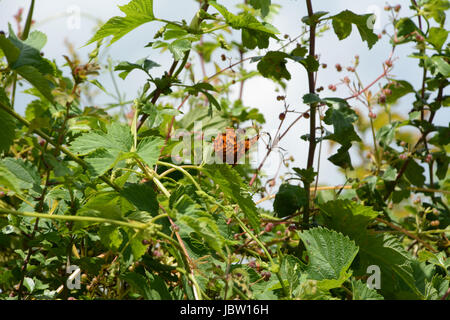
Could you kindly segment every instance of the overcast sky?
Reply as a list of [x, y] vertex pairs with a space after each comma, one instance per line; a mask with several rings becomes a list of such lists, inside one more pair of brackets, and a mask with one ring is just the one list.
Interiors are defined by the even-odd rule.
[[[35, 28], [47, 34], [48, 42], [44, 50], [46, 57], [63, 64], [62, 55], [68, 53], [63, 41], [68, 38], [79, 51], [82, 58], [86, 58], [87, 54], [95, 46], [81, 47], [89, 40], [98, 24], [98, 20], [105, 21], [114, 15], [122, 15], [116, 5], [128, 4], [128, 0], [115, 1], [109, 0], [38, 0], [36, 4], [34, 19], [38, 22]], [[382, 64], [389, 55], [390, 49], [387, 38], [379, 41], [370, 52], [354, 27], [351, 37], [339, 42], [332, 31], [317, 40], [317, 51], [321, 56], [321, 63], [327, 63], [330, 67], [319, 72], [317, 85], [326, 87], [331, 83], [336, 83], [345, 75], [336, 73], [333, 67], [338, 62], [344, 66], [350, 65], [356, 54], [360, 55], [359, 73], [364, 83], [369, 83], [382, 73]], [[157, 30], [161, 27], [161, 23], [149, 23], [132, 32], [111, 46], [108, 53], [116, 61], [134, 61], [146, 56], [162, 65], [160, 72], [167, 70], [171, 62], [170, 54], [161, 54], [157, 51], [143, 47], [150, 41]], [[276, 101], [275, 85], [270, 81], [260, 77], [247, 82], [243, 99], [245, 105], [258, 108], [266, 117], [265, 131], [274, 133], [279, 124], [278, 115], [283, 109], [282, 104]], [[389, 23], [387, 14], [383, 9], [386, 1], [366, 0], [353, 1], [349, 0], [332, 1], [326, 0], [314, 0], [313, 5], [315, 11], [329, 11], [332, 15], [348, 8], [358, 14], [376, 12], [381, 22], [374, 27], [377, 34], [382, 30], [378, 27]], [[294, 37], [301, 32], [301, 17], [306, 15], [305, 1], [301, 0], [274, 1], [282, 6], [280, 13], [272, 23], [284, 34], [288, 34]], [[154, 0], [154, 10], [157, 17], [169, 20], [190, 20], [198, 8], [198, 4], [192, 0]], [[292, 75], [287, 92], [287, 102], [298, 111], [305, 111], [307, 107], [301, 104], [301, 97], [308, 92], [306, 72], [300, 66], [289, 63], [288, 68]], [[300, 121], [280, 144], [296, 158], [295, 166], [304, 168], [307, 156], [307, 144], [298, 137], [308, 132], [308, 122]], [[417, 66], [417, 60], [405, 56], [412, 52], [409, 47], [403, 46], [397, 49], [394, 56], [400, 58], [396, 61], [393, 73], [397, 79], [406, 79], [418, 88], [421, 78], [421, 74]], [[324, 147], [321, 163], [320, 183], [335, 185], [344, 181], [336, 167], [327, 161], [331, 151]], [[30, 0], [0, 0], [0, 30], [7, 30], [7, 24], [20, 7], [28, 8]], [[135, 72], [125, 81], [118, 79], [120, 88], [126, 93], [128, 98], [133, 98], [146, 79], [143, 73]], [[23, 112], [26, 105], [32, 98], [23, 94], [18, 94], [16, 110]], [[396, 108], [406, 114], [411, 108], [411, 98], [403, 98], [401, 102]], [[266, 173], [274, 173], [278, 167], [277, 156], [273, 160], [267, 162]], [[443, 112], [436, 117], [440, 125], [447, 125], [450, 118], [448, 112]], [[349, 92], [344, 88], [334, 93], [325, 90], [325, 95], [344, 97], [349, 96]], [[401, 4], [403, 13], [409, 12], [408, 6], [411, 1], [401, 0], [390, 4]], [[67, 13], [81, 12], [81, 18], [79, 26]], [[112, 85], [108, 77], [101, 77], [101, 82], [112, 91]], [[233, 0], [218, 0], [220, 4], [234, 5], [242, 1]], [[248, 63], [248, 68], [256, 68], [255, 64]], [[104, 96], [99, 102], [110, 102]], [[208, 74], [214, 74], [214, 69], [208, 69]], [[280, 47], [275, 43], [271, 43], [272, 48]], [[237, 53], [232, 58], [238, 58]]]

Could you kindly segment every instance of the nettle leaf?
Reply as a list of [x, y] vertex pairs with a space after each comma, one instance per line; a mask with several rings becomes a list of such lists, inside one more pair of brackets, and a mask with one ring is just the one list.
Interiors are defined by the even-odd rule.
[[271, 0], [250, 0], [250, 5], [254, 7], [256, 9], [260, 9], [262, 17], [266, 17], [269, 14], [270, 10]]
[[[0, 154], [3, 152], [7, 152], [13, 143], [15, 136], [15, 131], [16, 123], [15, 119], [8, 113], [0, 108], [0, 126], [1, 130], [0, 141]], [[11, 108], [9, 100], [3, 87], [0, 87], [0, 102], [3, 106]]]
[[365, 283], [360, 280], [351, 280], [353, 296], [352, 300], [384, 300], [384, 298], [382, 295], [378, 294], [376, 290], [372, 289], [369, 288], [366, 283]]
[[369, 28], [370, 22], [373, 18], [372, 14], [359, 15], [348, 10], [346, 10], [332, 17], [331, 16], [333, 28], [340, 41], [346, 38], [352, 33], [352, 24], [355, 24], [358, 30], [363, 41], [367, 42], [369, 48], [370, 50], [378, 40], [378, 36], [374, 33], [373, 29]]
[[358, 252], [358, 246], [352, 240], [340, 233], [320, 227], [302, 231], [299, 236], [304, 243], [308, 254], [309, 260], [306, 270], [309, 279], [318, 280], [318, 287], [325, 289], [330, 289], [340, 287], [351, 275], [349, 268]]
[[87, 45], [105, 38], [109, 36], [113, 36], [110, 44], [115, 42], [136, 28], [144, 24], [155, 20], [153, 9], [153, 0], [132, 0], [127, 5], [119, 6], [119, 9], [127, 16], [123, 17], [117, 16], [112, 18], [105, 23], [88, 42]]
[[233, 200], [241, 208], [254, 230], [260, 230], [260, 218], [255, 205], [250, 195], [243, 193], [243, 184], [240, 177], [237, 172], [227, 165], [212, 165], [207, 167], [207, 171], [214, 183], [220, 186], [221, 190], [225, 195]]
[[275, 27], [270, 24], [265, 22], [261, 22], [251, 14], [245, 12], [238, 15], [235, 15], [228, 11], [224, 6], [219, 4], [215, 1], [209, 1], [209, 4], [215, 8], [225, 19], [227, 24], [229, 24], [233, 29], [242, 30], [242, 41], [245, 47], [250, 49], [254, 49], [257, 47], [261, 49], [267, 48], [269, 44], [269, 40], [271, 37], [277, 39], [275, 35], [280, 32]]
[[151, 60], [147, 59], [144, 58], [139, 60], [134, 63], [126, 62], [122, 62], [117, 65], [114, 70], [117, 71], [124, 71], [119, 74], [119, 78], [120, 77], [125, 80], [127, 76], [128, 76], [130, 72], [136, 69], [141, 70], [148, 74], [149, 70], [155, 67], [160, 67], [160, 65], [155, 62]]
[[305, 190], [299, 186], [291, 185], [286, 183], [281, 185], [275, 199], [273, 206], [276, 213], [278, 217], [285, 217], [290, 215], [294, 213], [301, 208], [307, 203], [308, 199], [307, 194]]

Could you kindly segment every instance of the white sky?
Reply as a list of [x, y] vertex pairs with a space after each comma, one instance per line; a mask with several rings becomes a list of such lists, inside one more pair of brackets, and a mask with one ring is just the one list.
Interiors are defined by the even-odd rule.
[[[46, 57], [63, 64], [62, 55], [68, 53], [63, 41], [68, 38], [78, 49], [83, 60], [94, 45], [82, 48], [92, 35], [97, 25], [96, 18], [105, 21], [114, 15], [123, 15], [116, 6], [128, 3], [128, 0], [115, 1], [107, 0], [38, 0], [36, 4], [34, 19], [38, 22], [37, 29], [47, 34], [48, 42], [44, 50]], [[352, 36], [340, 42], [331, 30], [325, 36], [317, 40], [317, 52], [322, 56], [321, 63], [327, 63], [329, 67], [325, 70], [321, 69], [318, 76], [318, 85], [327, 88], [328, 84], [338, 82], [345, 74], [335, 72], [334, 65], [339, 62], [344, 66], [350, 65], [356, 53], [360, 55], [359, 73], [364, 83], [369, 83], [382, 73], [382, 64], [390, 54], [390, 47], [386, 38], [380, 41], [369, 51], [366, 44], [362, 42], [356, 28], [353, 28]], [[161, 23], [148, 23], [124, 37], [110, 47], [108, 54], [117, 61], [127, 60], [132, 62], [146, 56], [162, 65], [161, 72], [168, 69], [172, 57], [144, 47], [150, 41], [157, 30], [161, 27]], [[277, 94], [273, 82], [260, 77], [247, 82], [243, 99], [245, 105], [258, 108], [266, 117], [265, 131], [274, 133], [279, 123], [278, 114], [283, 111], [283, 105], [276, 101]], [[315, 11], [329, 11], [332, 15], [348, 8], [359, 15], [374, 10], [379, 16], [381, 25], [388, 24], [388, 15], [383, 9], [386, 1], [366, 0], [355, 1], [347, 0], [334, 1], [324, 0], [314, 0], [313, 5]], [[280, 13], [273, 22], [283, 35], [287, 33], [292, 37], [300, 34], [302, 24], [300, 20], [306, 13], [305, 0], [276, 0], [272, 2], [282, 5]], [[154, 10], [157, 17], [169, 20], [185, 19], [189, 22], [199, 5], [192, 0], [154, 0]], [[287, 92], [287, 102], [298, 111], [305, 111], [307, 107], [301, 104], [301, 97], [308, 92], [306, 72], [299, 66], [289, 62], [288, 69], [292, 76]], [[396, 61], [393, 73], [398, 79], [406, 79], [417, 88], [420, 84], [421, 76], [416, 59], [404, 57], [412, 52], [408, 46], [402, 46], [396, 49], [395, 57], [401, 58]], [[307, 144], [298, 137], [309, 131], [307, 120], [298, 123], [282, 141], [281, 146], [290, 151], [296, 160], [294, 166], [305, 167], [307, 154]], [[324, 147], [321, 162], [320, 183], [334, 185], [344, 182], [342, 175], [338, 173], [337, 168], [326, 159], [333, 152]], [[0, 0], [0, 30], [7, 30], [7, 24], [20, 7], [24, 7], [26, 13], [30, 0]], [[126, 93], [128, 98], [133, 98], [145, 81], [144, 73], [134, 72], [124, 81], [117, 79], [120, 89]], [[80, 10], [82, 15], [79, 28], [71, 30], [68, 26], [67, 12], [75, 8]], [[23, 94], [18, 94], [16, 109], [22, 114], [28, 102], [33, 98]], [[404, 113], [409, 112], [412, 97], [402, 99], [400, 104], [394, 108]], [[344, 88], [333, 93], [327, 90], [323, 91], [322, 96], [348, 97], [350, 93]], [[277, 154], [273, 161], [268, 161], [265, 170], [269, 175], [278, 169]], [[440, 125], [448, 125], [449, 113], [443, 111], [435, 118]], [[401, 3], [403, 14], [407, 13], [410, 0], [397, 0], [394, 4]], [[99, 79], [106, 88], [113, 90], [109, 76], [104, 76]], [[243, 1], [229, 0], [218, 0], [222, 4], [236, 4]], [[98, 103], [111, 102], [103, 97]], [[273, 42], [270, 47], [276, 49], [279, 45]], [[208, 69], [209, 76], [214, 73], [214, 69]], [[251, 68], [256, 68], [256, 64], [246, 64]], [[375, 24], [377, 34], [381, 31]], [[238, 59], [236, 52], [232, 58]]]

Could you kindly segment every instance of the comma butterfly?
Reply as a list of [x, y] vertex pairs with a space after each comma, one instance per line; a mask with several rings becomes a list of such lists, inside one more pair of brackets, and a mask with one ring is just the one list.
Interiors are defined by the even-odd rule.
[[257, 142], [259, 138], [259, 134], [258, 134], [252, 138], [246, 138], [239, 141], [234, 128], [227, 128], [225, 133], [221, 133], [215, 138], [213, 138], [214, 146], [214, 151], [219, 157], [222, 156], [223, 163], [227, 163], [235, 166], [240, 158], [247, 153], [252, 146]]

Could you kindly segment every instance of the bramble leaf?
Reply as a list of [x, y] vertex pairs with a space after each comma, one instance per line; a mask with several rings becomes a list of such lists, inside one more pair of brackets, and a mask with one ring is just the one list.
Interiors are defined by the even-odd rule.
[[153, 0], [131, 0], [128, 4], [118, 7], [127, 16], [123, 17], [117, 16], [112, 18], [105, 23], [88, 42], [87, 45], [105, 38], [109, 36], [114, 36], [110, 42], [110, 45], [141, 25], [155, 20], [153, 9]]

